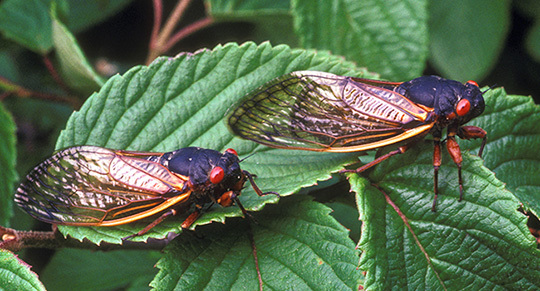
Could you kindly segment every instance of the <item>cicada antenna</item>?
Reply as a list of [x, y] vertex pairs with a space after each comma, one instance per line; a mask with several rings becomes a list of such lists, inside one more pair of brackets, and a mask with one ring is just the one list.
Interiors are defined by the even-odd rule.
[[257, 153], [252, 153], [242, 159], [241, 158], [240, 163], [256, 154]]
[[480, 93], [484, 94], [489, 91], [496, 87], [498, 85], [496, 84], [495, 84], [491, 86], [484, 91]]

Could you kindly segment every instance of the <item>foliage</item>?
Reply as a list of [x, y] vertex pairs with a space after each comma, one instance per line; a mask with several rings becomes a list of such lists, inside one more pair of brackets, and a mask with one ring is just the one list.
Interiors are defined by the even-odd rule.
[[[124, 7], [130, 1], [83, 1], [3, 1], [0, 5], [0, 30], [5, 40], [0, 46], [0, 93], [6, 108], [0, 107], [0, 144], [2, 168], [0, 202], [4, 225], [11, 215], [15, 176], [15, 151], [35, 163], [55, 149], [84, 144], [140, 151], [169, 151], [190, 145], [220, 150], [233, 147], [245, 159], [240, 166], [257, 175], [256, 182], [263, 191], [279, 191], [281, 200], [272, 195], [259, 197], [247, 186], [239, 200], [253, 216], [244, 218], [238, 207], [212, 207], [187, 231], [181, 231], [182, 216], [168, 219], [134, 242], [166, 237], [169, 232], [181, 233], [160, 253], [149, 251], [122, 251], [91, 253], [87, 250], [59, 250], [41, 273], [45, 286], [51, 289], [113, 289], [122, 287], [168, 289], [254, 289], [260, 286], [251, 242], [255, 245], [263, 288], [282, 289], [376, 289], [405, 288], [416, 289], [477, 289], [481, 288], [536, 289], [540, 287], [540, 254], [522, 211], [536, 215], [540, 212], [538, 171], [540, 161], [533, 148], [540, 148], [539, 110], [529, 97], [507, 94], [503, 88], [494, 88], [485, 93], [486, 107], [484, 114], [470, 122], [488, 131], [488, 142], [482, 159], [476, 156], [480, 141], [460, 141], [464, 158], [464, 201], [458, 201], [457, 170], [446, 153], [439, 177], [441, 191], [436, 212], [430, 212], [433, 195], [432, 146], [428, 139], [402, 155], [387, 160], [366, 173], [345, 176], [334, 174], [347, 165], [358, 161], [358, 153], [336, 154], [270, 149], [230, 135], [223, 120], [226, 111], [248, 93], [275, 77], [297, 70], [319, 70], [344, 75], [374, 78], [379, 76], [399, 82], [423, 74], [428, 58], [441, 75], [462, 81], [483, 78], [495, 65], [509, 30], [509, 0], [487, 6], [471, 0], [449, 2], [417, 0], [399, 1], [261, 1], [209, 0], [205, 2], [213, 27], [226, 27], [233, 22], [250, 22], [253, 28], [244, 37], [258, 42], [236, 43], [214, 37], [204, 43], [207, 48], [190, 53], [181, 45], [175, 57], [159, 57], [147, 65], [135, 65], [105, 81], [72, 32], [92, 28]], [[148, 224], [148, 220], [116, 227], [58, 227], [62, 235], [101, 244], [105, 242], [116, 244]], [[3, 250], [1, 281], [26, 290], [44, 288], [27, 266], [12, 254]], [[14, 127], [10, 111], [30, 145], [21, 140], [16, 149]], [[40, 124], [32, 129], [47, 137], [40, 144], [25, 129], [27, 124]], [[534, 29], [526, 46], [533, 56], [538, 54]], [[35, 59], [37, 53], [45, 64], [27, 63], [21, 68], [19, 60]], [[160, 36], [173, 38], [177, 35], [152, 34], [150, 43], [160, 45]], [[361, 237], [353, 240], [344, 225]], [[66, 282], [65, 271], [74, 272]], [[29, 165], [21, 168], [23, 177]], [[361, 156], [363, 162], [373, 156]], [[42, 99], [39, 103], [26, 97]]]
[[37, 276], [34, 272], [30, 271], [30, 266], [16, 257], [18, 256], [6, 250], [0, 250], [0, 258], [2, 263], [0, 267], [0, 273], [2, 274], [0, 278], [0, 288], [7, 290], [11, 289], [32, 290], [46, 290], [42, 283], [38, 280]]

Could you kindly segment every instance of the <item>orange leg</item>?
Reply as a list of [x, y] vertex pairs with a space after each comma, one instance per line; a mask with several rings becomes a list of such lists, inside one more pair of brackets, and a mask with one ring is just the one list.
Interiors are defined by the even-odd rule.
[[377, 158], [371, 162], [364, 165], [355, 170], [351, 170], [345, 169], [340, 171], [340, 173], [349, 173], [351, 172], [356, 173], [360, 173], [368, 169], [385, 160], [395, 155], [404, 153], [408, 148], [408, 146], [402, 146], [395, 150], [390, 152]]
[[435, 212], [436, 210], [436, 206], [438, 195], [438, 174], [442, 159], [441, 154], [441, 145], [440, 136], [434, 136], [434, 151], [433, 156], [434, 178], [434, 198], [432, 206], [432, 211]]
[[[462, 165], [462, 158], [460, 149], [458, 144], [455, 138], [456, 130], [451, 128], [448, 129], [446, 144], [447, 149], [452, 159], [456, 165], [458, 169], [458, 179], [460, 195], [459, 201], [461, 201], [463, 196], [463, 192], [462, 173], [461, 169]], [[441, 147], [440, 134], [434, 134], [434, 156], [433, 160], [434, 172], [434, 193], [435, 195], [432, 207], [432, 211], [435, 212], [438, 195], [438, 171], [441, 165]]]
[[190, 227], [198, 218], [200, 216], [201, 212], [199, 208], [196, 209], [196, 210], [187, 217], [181, 225], [182, 229], [186, 229]]
[[[458, 179], [460, 196], [459, 197], [459, 201], [463, 200], [463, 191], [464, 193], [462, 174], [462, 156], [460, 148], [455, 138], [456, 135], [463, 139], [482, 138], [483, 140], [478, 155], [481, 156], [486, 143], [486, 138], [487, 134], [485, 130], [475, 126], [464, 126], [457, 129], [449, 126], [446, 143], [447, 150], [458, 169]], [[435, 137], [434, 164], [434, 170], [435, 174], [434, 181], [435, 197], [432, 209], [432, 211], [435, 211], [436, 202], [438, 193], [438, 170], [441, 164], [441, 160], [440, 137]]]
[[126, 240], [130, 239], [134, 237], [143, 235], [149, 231], [151, 229], [160, 223], [165, 219], [170, 216], [174, 216], [176, 214], [176, 210], [172, 209], [170, 209], [170, 210], [164, 213], [159, 217], [143, 229], [137, 233], [126, 237], [122, 238], [122, 240]]
[[460, 195], [459, 201], [461, 201], [463, 197], [463, 192], [462, 171], [462, 157], [459, 145], [455, 139], [455, 136], [451, 135], [450, 136], [450, 132], [447, 141], [447, 149], [452, 159], [456, 165], [458, 169], [458, 179]]
[[257, 194], [259, 196], [263, 196], [268, 194], [272, 194], [278, 196], [276, 197], [280, 197], [280, 194], [276, 192], [272, 191], [265, 192], [263, 193], [261, 189], [258, 187], [254, 181], [253, 177], [256, 177], [256, 175], [252, 174], [247, 171], [243, 170], [243, 174], [247, 177], [250, 183]]
[[472, 126], [463, 126], [458, 130], [457, 134], [460, 138], [465, 139], [471, 139], [482, 138], [483, 140], [479, 150], [478, 156], [481, 157], [486, 143], [487, 137], [487, 132], [481, 128], [480, 127]]

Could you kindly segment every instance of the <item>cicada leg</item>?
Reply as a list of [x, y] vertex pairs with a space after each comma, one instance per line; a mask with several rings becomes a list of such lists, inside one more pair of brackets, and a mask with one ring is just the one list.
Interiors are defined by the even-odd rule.
[[[447, 150], [457, 167], [458, 171], [458, 180], [460, 196], [458, 201], [461, 201], [463, 197], [463, 190], [462, 167], [462, 156], [460, 148], [454, 136], [457, 134], [457, 129], [449, 126], [447, 135], [446, 144]], [[434, 133], [434, 156], [433, 160], [434, 172], [434, 195], [435, 195], [432, 207], [432, 211], [435, 212], [436, 211], [436, 207], [438, 195], [438, 171], [441, 165], [441, 148], [440, 133]]]
[[434, 179], [434, 198], [432, 206], [432, 211], [434, 212], [436, 211], [436, 207], [439, 189], [438, 191], [438, 174], [440, 167], [442, 163], [441, 146], [441, 133], [439, 132], [435, 132], [433, 133], [434, 141], [433, 140], [434, 148], [433, 157]]
[[183, 222], [181, 225], [182, 229], [186, 229], [188, 228], [197, 220], [201, 213], [200, 210], [196, 210], [188, 216]]
[[345, 169], [340, 171], [340, 173], [361, 173], [385, 160], [395, 155], [404, 153], [409, 147], [407, 145], [403, 146], [402, 146], [395, 150], [383, 155], [368, 163], [354, 170], [355, 169]]
[[176, 215], [177, 211], [173, 209], [170, 209], [164, 213], [151, 223], [143, 229], [135, 234], [122, 238], [122, 240], [127, 240], [137, 236], [141, 236], [145, 234], [151, 229], [160, 223], [167, 218], [167, 217]]
[[242, 172], [248, 179], [253, 189], [254, 189], [258, 196], [264, 196], [268, 194], [272, 194], [278, 196], [276, 197], [281, 197], [279, 193], [273, 191], [263, 192], [262, 191], [256, 184], [253, 178], [254, 177], [256, 177], [256, 175], [252, 174], [249, 172], [245, 170], [242, 171]]
[[474, 139], [481, 138], [483, 139], [478, 154], [479, 157], [481, 157], [487, 140], [487, 132], [481, 128], [476, 126], [463, 126], [461, 127], [460, 127], [457, 133], [458, 136], [463, 139]]

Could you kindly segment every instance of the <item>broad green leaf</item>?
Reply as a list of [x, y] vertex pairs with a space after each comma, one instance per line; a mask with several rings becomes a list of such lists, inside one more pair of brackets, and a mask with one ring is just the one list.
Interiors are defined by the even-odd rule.
[[58, 19], [53, 18], [52, 23], [53, 39], [62, 74], [66, 82], [70, 87], [83, 94], [89, 94], [99, 89], [103, 83], [103, 81], [100, 76], [96, 73], [86, 59], [73, 36], [65, 26], [58, 20]]
[[259, 0], [240, 1], [218, 0], [207, 0], [206, 3], [209, 8], [208, 13], [212, 16], [215, 21], [220, 22], [234, 21], [239, 22], [248, 22], [254, 25], [251, 32], [250, 30], [251, 40], [257, 42], [269, 41], [273, 43], [286, 44], [297, 47], [298, 39], [294, 32], [292, 16], [290, 12], [290, 0], [267, 0], [263, 1]]
[[528, 33], [526, 42], [526, 46], [527, 50], [532, 57], [538, 62], [540, 62], [540, 23], [537, 21], [533, 27], [532, 27]]
[[532, 25], [528, 29], [525, 43], [525, 47], [527, 51], [536, 62], [540, 62], [540, 2], [533, 0], [523, 0], [512, 2], [512, 7], [519, 11], [518, 13], [526, 16], [528, 22], [532, 22]]
[[0, 289], [5, 290], [46, 290], [42, 283], [38, 279], [37, 275], [31, 271], [29, 266], [24, 262], [20, 260], [17, 256], [10, 252], [2, 249], [0, 249]]
[[16, 134], [15, 136], [16, 127], [11, 115], [7, 112], [2, 103], [0, 103], [0, 182], [0, 224], [6, 226], [10, 218], [13, 214], [12, 202], [15, 182], [19, 179], [15, 170], [16, 154], [15, 142], [16, 144]]
[[531, 290], [540, 288], [540, 252], [526, 225], [526, 217], [516, 209], [520, 206], [517, 200], [487, 168], [483, 167], [481, 159], [465, 154], [464, 159], [464, 200], [459, 202], [457, 171], [447, 154], [439, 176], [440, 193], [436, 213], [430, 210], [433, 199], [433, 174], [431, 145], [425, 144], [380, 164], [369, 176], [369, 180], [353, 175], [349, 175], [352, 188], [358, 195], [358, 203], [363, 223], [362, 234], [359, 246], [362, 251], [361, 268], [366, 271], [366, 290], [380, 290], [392, 288], [401, 288], [439, 290], [461, 290], [498, 289]]
[[[484, 152], [485, 165], [495, 173], [498, 179], [506, 183], [506, 187], [516, 195], [526, 208], [532, 210], [536, 215], [540, 215], [540, 182], [538, 174], [540, 167], [540, 158], [536, 150], [540, 148], [540, 107], [534, 103], [531, 97], [508, 95], [503, 88], [498, 88], [485, 94], [487, 105], [484, 113], [472, 121], [471, 124], [482, 127], [488, 133], [486, 146]], [[478, 151], [479, 142], [464, 142], [459, 142], [466, 148], [472, 149], [473, 153]]]
[[357, 290], [363, 276], [357, 268], [358, 254], [354, 248], [354, 244], [348, 237], [348, 232], [329, 215], [330, 209], [302, 195], [283, 199], [279, 205], [269, 207], [255, 216], [257, 223], [251, 222], [247, 219], [236, 225], [230, 224], [204, 227], [197, 232], [198, 236], [181, 235], [165, 248], [165, 256], [156, 264], [160, 271], [151, 285], [158, 290], [258, 290], [259, 285], [253, 252], [249, 236], [252, 234], [258, 260], [258, 264], [263, 284], [263, 289], [276, 290], [292, 289], [297, 290]]
[[[50, 0], [5, 0], [0, 5], [0, 32], [7, 38], [39, 54], [44, 54], [50, 51], [53, 45], [52, 26], [52, 19], [49, 13], [52, 1]], [[64, 1], [57, 1], [57, 7], [62, 8], [61, 14], [67, 21], [67, 26], [73, 31], [79, 31], [100, 22], [114, 14], [133, 0], [84, 1], [72, 0], [66, 0]]]
[[0, 32], [7, 38], [39, 54], [46, 54], [51, 48], [53, 43], [52, 36], [52, 25], [50, 17], [48, 4], [38, 0], [7, 0], [0, 4]]
[[[15, 61], [13, 57], [9, 50], [6, 50], [0, 49], [0, 76], [1, 76], [11, 81], [19, 80], [20, 76], [16, 60]], [[2, 85], [0, 85], [2, 90], [6, 90], [6, 88]]]
[[117, 0], [95, 1], [64, 0], [62, 0], [66, 2], [67, 8], [67, 12], [65, 16], [66, 25], [70, 31], [77, 32], [84, 30], [96, 24], [101, 22], [114, 15], [130, 4], [134, 0]]
[[[464, 156], [464, 201], [458, 202], [457, 171], [446, 152], [438, 181], [441, 188], [436, 214], [429, 211], [433, 198], [433, 188], [432, 146], [429, 141], [399, 156], [380, 164], [371, 174], [368, 180], [355, 177], [351, 178], [352, 187], [359, 195], [358, 202], [363, 223], [362, 236], [359, 246], [364, 252], [362, 258], [362, 268], [367, 271], [365, 288], [383, 289], [390, 286], [405, 286], [426, 289], [471, 289], [500, 287], [508, 289], [536, 289], [540, 283], [539, 254], [525, 224], [527, 218], [516, 210], [520, 205], [484, 167], [467, 153], [477, 154], [480, 141], [459, 140]], [[486, 129], [489, 139], [483, 155], [485, 163], [527, 207], [538, 213], [538, 158], [531, 149], [539, 147], [540, 138], [538, 130], [538, 106], [534, 105], [530, 97], [506, 95], [503, 89], [494, 89], [485, 94], [486, 112], [469, 123]], [[401, 212], [401, 217], [387, 201], [382, 190]], [[403, 224], [404, 219], [408, 222], [412, 231]], [[379, 189], [369, 185], [378, 185]]]
[[[359, 219], [359, 215], [352, 199], [351, 195], [347, 194], [346, 196], [336, 191], [336, 187], [332, 187], [327, 190], [333, 192], [334, 199], [331, 202], [324, 204], [329, 207], [334, 211], [331, 214], [337, 221], [349, 230], [350, 236], [354, 241], [358, 241], [360, 237], [360, 230], [361, 222]], [[351, 198], [350, 201], [343, 199], [345, 198]], [[351, 190], [347, 187], [347, 193]], [[335, 199], [340, 198], [342, 199]]]
[[256, 14], [254, 13], [260, 14], [265, 12], [270, 13], [277, 12], [282, 13], [288, 11], [290, 8], [290, 1], [284, 0], [247, 0], [249, 1], [241, 0], [205, 0], [209, 8], [209, 12], [212, 14], [245, 14]]
[[[330, 179], [330, 172], [336, 172], [346, 164], [356, 160], [357, 154], [327, 154], [269, 149], [251, 142], [234, 138], [228, 131], [223, 121], [224, 116], [231, 105], [237, 103], [244, 95], [272, 79], [295, 70], [322, 70], [344, 75], [365, 76], [365, 71], [356, 69], [349, 63], [326, 53], [320, 55], [304, 50], [293, 50], [286, 46], [271, 47], [268, 43], [257, 46], [251, 42], [241, 46], [230, 44], [191, 54], [182, 54], [174, 58], [160, 58], [147, 67], [135, 67], [122, 76], [116, 76], [107, 81], [98, 93], [93, 94], [82, 107], [80, 111], [73, 114], [57, 142], [57, 149], [78, 145], [95, 145], [118, 149], [146, 151], [169, 151], [188, 146], [198, 146], [222, 151], [227, 148], [235, 148], [242, 157], [258, 152], [240, 164], [243, 168], [257, 175], [256, 181], [263, 191], [277, 191], [283, 195], [288, 195], [302, 187], [312, 185], [321, 180]], [[60, 227], [63, 233], [79, 239], [86, 238], [97, 243], [103, 240], [119, 243], [121, 238], [134, 233], [147, 225], [149, 220], [116, 227]], [[278, 201], [275, 195], [258, 197], [248, 184], [240, 199], [248, 210], [259, 210], [265, 203]], [[145, 235], [134, 240], [143, 240], [149, 237], [163, 237], [170, 231], [180, 232], [182, 217], [167, 220]], [[200, 218], [195, 224], [207, 223], [212, 220], [221, 221], [230, 216], [242, 216], [238, 207], [222, 208], [218, 207]]]
[[321, 0], [317, 1], [305, 0], [293, 0], [292, 5], [296, 31], [300, 38], [303, 47], [316, 49], [329, 50], [333, 53], [342, 55], [355, 62], [360, 66], [365, 66], [371, 71], [380, 73], [383, 77], [396, 81], [407, 81], [422, 74], [427, 56], [428, 39], [427, 24], [427, 1], [421, 0], [411, 0], [405, 1], [397, 0], [387, 1]]
[[460, 0], [456, 1], [430, 1], [430, 16], [429, 28], [430, 32], [430, 62], [446, 77], [464, 82], [471, 79], [480, 79], [486, 75], [496, 62], [499, 54], [502, 50], [509, 26], [510, 20], [510, 1], [470, 0]]
[[99, 252], [87, 250], [68, 249], [64, 249], [56, 252], [44, 271], [41, 275], [42, 280], [48, 290], [110, 290], [126, 288], [141, 279], [146, 281], [146, 288], [157, 272], [154, 265], [159, 257], [158, 252], [142, 251], [119, 251]]

